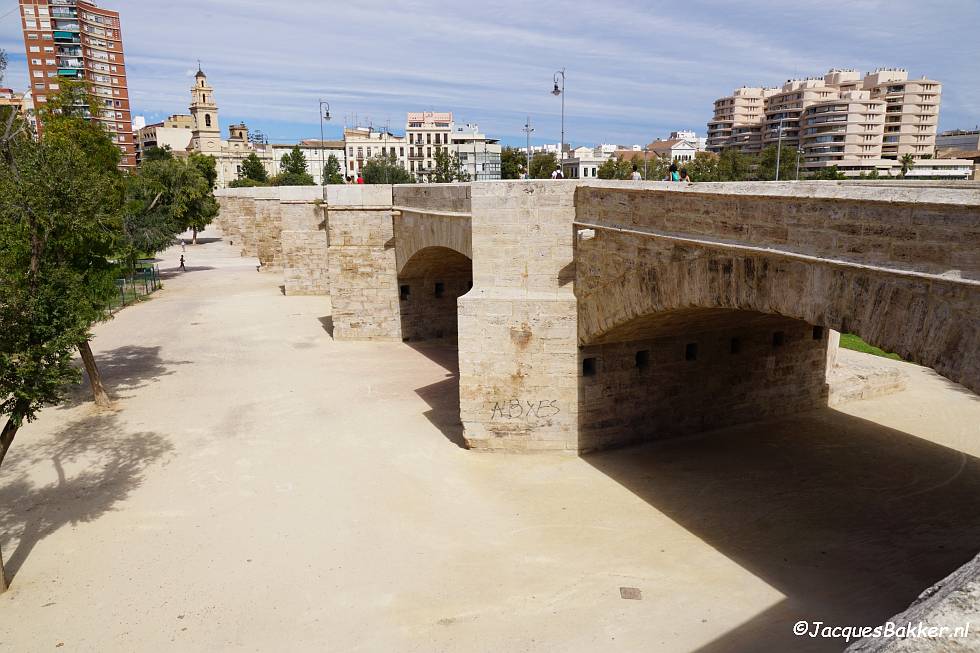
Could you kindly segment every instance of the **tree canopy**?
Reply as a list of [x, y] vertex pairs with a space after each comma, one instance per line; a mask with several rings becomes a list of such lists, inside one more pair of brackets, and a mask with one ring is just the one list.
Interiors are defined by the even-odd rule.
[[345, 180], [342, 172], [340, 163], [336, 155], [330, 154], [322, 172], [323, 184], [343, 184]]
[[437, 183], [463, 182], [470, 181], [470, 174], [462, 170], [458, 154], [455, 152], [450, 153], [446, 148], [437, 148], [434, 158], [435, 165], [430, 176], [430, 181]]
[[265, 167], [262, 162], [256, 154], [252, 152], [242, 161], [239, 178], [243, 180], [250, 180], [255, 182], [264, 183], [268, 181], [268, 174]]
[[522, 149], [507, 146], [502, 148], [501, 153], [501, 179], [519, 179], [521, 171], [526, 168], [527, 160], [526, 151]]
[[556, 154], [552, 152], [537, 152], [532, 156], [529, 174], [529, 178], [538, 179], [546, 179], [551, 177], [553, 171], [558, 168], [558, 162]]
[[378, 155], [367, 160], [361, 171], [365, 184], [403, 184], [414, 183], [415, 179], [401, 164], [394, 152], [386, 155]]
[[315, 181], [308, 171], [306, 157], [298, 146], [294, 146], [291, 151], [282, 156], [280, 164], [281, 173], [270, 180], [273, 185], [280, 186], [302, 186], [315, 185]]

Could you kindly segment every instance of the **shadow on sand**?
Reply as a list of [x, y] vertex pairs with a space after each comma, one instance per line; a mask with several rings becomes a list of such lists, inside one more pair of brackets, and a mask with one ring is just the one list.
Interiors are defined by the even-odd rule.
[[[74, 421], [59, 432], [27, 447], [19, 448], [15, 445], [3, 470], [4, 483], [0, 487], [0, 548], [5, 554], [8, 579], [15, 577], [38, 542], [66, 525], [92, 521], [111, 510], [141, 484], [146, 468], [166, 457], [173, 447], [167, 439], [153, 432], [122, 433], [116, 415], [102, 414]], [[32, 480], [31, 470], [42, 471], [48, 464], [56, 479], [53, 483], [39, 484]]]
[[463, 429], [460, 419], [458, 348], [455, 342], [451, 341], [435, 343], [431, 342], [406, 342], [405, 344], [445, 369], [447, 373], [445, 380], [414, 390], [431, 408], [423, 414], [451, 442], [461, 448], [467, 448], [463, 436]]
[[843, 640], [796, 638], [790, 632], [796, 620], [821, 620], [834, 625], [878, 625], [907, 607], [919, 593], [972, 558], [980, 548], [980, 459], [884, 426], [828, 409], [770, 422], [739, 426], [702, 435], [585, 456], [585, 460], [782, 594], [787, 598], [702, 648], [697, 653], [842, 650]]
[[[141, 389], [162, 376], [166, 376], [174, 373], [173, 366], [189, 364], [191, 361], [165, 361], [160, 357], [160, 346], [136, 346], [130, 345], [102, 352], [95, 352], [95, 358], [108, 393], [114, 399], [124, 399], [132, 395], [133, 391]], [[92, 393], [87, 375], [82, 371], [82, 382], [70, 387], [65, 400], [59, 407], [67, 409], [92, 400]], [[81, 367], [81, 362], [76, 360], [76, 365]]]

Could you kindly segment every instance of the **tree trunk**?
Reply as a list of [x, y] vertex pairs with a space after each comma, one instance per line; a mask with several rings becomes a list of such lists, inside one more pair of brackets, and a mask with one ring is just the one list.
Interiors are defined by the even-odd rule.
[[111, 401], [105, 389], [88, 340], [86, 340], [78, 346], [87, 374], [89, 378], [95, 402], [98, 406], [107, 407], [111, 406]]
[[[14, 407], [14, 412], [8, 419], [0, 435], [0, 467], [7, 453], [10, 448], [23, 418], [23, 414], [26, 409], [23, 404], [19, 403]], [[2, 551], [0, 551], [0, 593], [6, 592], [8, 585], [3, 563]]]
[[197, 237], [198, 231], [195, 227], [192, 230], [192, 244], [196, 245], [197, 243]]
[[0, 551], [0, 594], [4, 593], [8, 589], [8, 585], [4, 568], [2, 551]]

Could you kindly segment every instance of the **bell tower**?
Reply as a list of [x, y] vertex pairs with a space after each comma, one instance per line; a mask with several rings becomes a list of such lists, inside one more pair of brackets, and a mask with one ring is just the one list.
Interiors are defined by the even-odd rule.
[[203, 153], [220, 152], [221, 148], [221, 136], [218, 118], [218, 108], [214, 101], [213, 89], [208, 85], [206, 76], [200, 68], [200, 63], [199, 68], [194, 78], [195, 82], [192, 90], [192, 101], [189, 109], [194, 121], [190, 149]]

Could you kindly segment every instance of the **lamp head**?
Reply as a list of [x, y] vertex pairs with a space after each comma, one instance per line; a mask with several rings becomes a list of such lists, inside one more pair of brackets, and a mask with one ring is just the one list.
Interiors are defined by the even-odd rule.
[[560, 91], [557, 81], [555, 81], [553, 91], [552, 89], [552, 94], [558, 97], [561, 93], [561, 89]]

